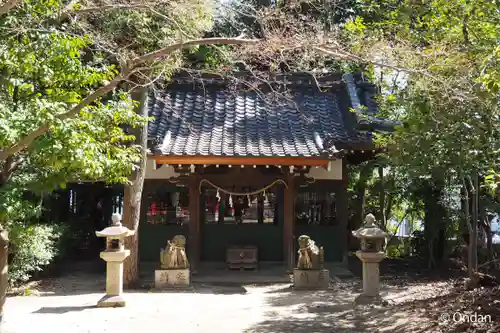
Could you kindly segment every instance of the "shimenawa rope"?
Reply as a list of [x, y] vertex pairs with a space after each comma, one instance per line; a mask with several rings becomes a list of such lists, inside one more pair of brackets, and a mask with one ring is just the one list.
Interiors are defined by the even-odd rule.
[[206, 179], [202, 179], [199, 184], [199, 188], [200, 194], [202, 191], [202, 185], [203, 183], [207, 183], [213, 187], [217, 189], [217, 190], [230, 195], [239, 196], [246, 196], [258, 194], [264, 192], [265, 192], [270, 188], [275, 185], [281, 183], [287, 188], [289, 188], [288, 187], [286, 183], [283, 179], [278, 179], [276, 180], [270, 184], [262, 188], [255, 191], [242, 193], [244, 192], [232, 192], [224, 189], [214, 184], [213, 183]]

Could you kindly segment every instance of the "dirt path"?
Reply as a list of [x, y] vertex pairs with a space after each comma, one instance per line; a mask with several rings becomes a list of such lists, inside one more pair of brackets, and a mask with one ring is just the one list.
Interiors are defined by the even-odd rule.
[[[145, 290], [126, 293], [127, 308], [101, 309], [93, 307], [103, 294], [100, 290], [103, 285], [101, 276], [70, 276], [43, 284], [39, 295], [11, 297], [7, 302], [2, 333], [57, 333], [110, 332], [135, 333], [145, 331], [149, 332], [204, 333], [210, 332], [229, 333], [256, 333], [271, 332], [275, 333], [352, 332], [415, 332], [430, 324], [430, 319], [413, 311], [402, 311], [398, 305], [416, 297], [428, 297], [446, 293], [448, 288], [446, 283], [403, 287], [385, 286], [384, 294], [391, 304], [383, 307], [353, 307], [353, 301], [359, 290], [359, 280], [344, 280], [333, 285], [331, 290], [311, 292], [291, 290], [288, 285], [278, 284], [266, 286], [229, 286], [195, 285], [192, 292], [157, 292]], [[440, 332], [429, 328], [429, 332]]]

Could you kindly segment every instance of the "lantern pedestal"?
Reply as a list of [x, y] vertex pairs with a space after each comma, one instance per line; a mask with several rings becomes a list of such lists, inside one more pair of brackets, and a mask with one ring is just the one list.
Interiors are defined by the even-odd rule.
[[123, 290], [123, 262], [130, 254], [130, 250], [123, 250], [118, 252], [104, 251], [99, 254], [101, 258], [106, 261], [106, 294], [97, 304], [98, 307], [124, 307], [126, 304], [125, 300], [122, 296]]
[[355, 302], [357, 304], [367, 304], [381, 302], [382, 300], [379, 293], [380, 287], [380, 276], [379, 267], [380, 263], [385, 257], [385, 252], [371, 252], [357, 251], [356, 256], [360, 259], [362, 263], [363, 285], [363, 293], [356, 297]]

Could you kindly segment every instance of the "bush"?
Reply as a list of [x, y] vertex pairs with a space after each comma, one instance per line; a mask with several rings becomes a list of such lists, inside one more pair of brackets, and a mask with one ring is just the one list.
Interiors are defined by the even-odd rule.
[[58, 224], [50, 224], [24, 223], [16, 222], [11, 225], [9, 233], [10, 242], [9, 257], [9, 284], [27, 281], [35, 272], [40, 271], [54, 260], [59, 253], [61, 236], [66, 235], [66, 226]]
[[388, 245], [386, 249], [387, 257], [390, 258], [403, 258], [407, 256], [409, 251], [409, 247], [408, 243], [405, 239], [401, 239]]

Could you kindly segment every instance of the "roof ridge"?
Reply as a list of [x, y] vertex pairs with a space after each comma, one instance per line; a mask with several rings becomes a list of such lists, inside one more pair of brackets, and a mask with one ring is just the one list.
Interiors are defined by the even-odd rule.
[[167, 84], [177, 83], [178, 84], [190, 84], [204, 82], [211, 84], [217, 84], [242, 83], [246, 82], [251, 83], [259, 82], [262, 84], [282, 84], [317, 85], [321, 86], [343, 84], [343, 75], [346, 73], [336, 72], [327, 72], [323, 73], [303, 72], [272, 73], [261, 71], [229, 71], [222, 74], [216, 73], [209, 73], [207, 72], [194, 74], [187, 71], [180, 71], [170, 77]]

